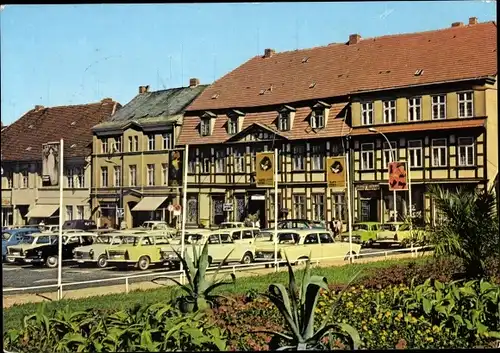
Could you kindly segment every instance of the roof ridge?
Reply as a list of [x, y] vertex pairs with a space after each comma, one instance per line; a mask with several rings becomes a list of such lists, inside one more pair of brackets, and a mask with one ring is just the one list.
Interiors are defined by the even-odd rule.
[[[397, 37], [409, 36], [421, 34], [429, 34], [437, 32], [441, 32], [451, 30], [462, 30], [468, 28], [479, 26], [483, 26], [489, 24], [494, 24], [496, 27], [496, 21], [488, 21], [475, 24], [469, 24], [461, 26], [453, 27], [448, 27], [423, 31], [413, 32], [398, 33], [379, 36], [370, 37], [364, 38], [361, 35], [361, 39], [360, 44], [364, 41], [371, 40], [392, 38]], [[282, 54], [286, 54], [296, 52], [307, 51], [329, 47], [341, 45], [346, 45], [347, 41], [346, 42], [334, 43], [299, 49], [289, 50], [277, 52], [273, 53], [273, 57]], [[257, 55], [251, 58], [253, 59], [254, 57], [263, 58], [263, 55]]]

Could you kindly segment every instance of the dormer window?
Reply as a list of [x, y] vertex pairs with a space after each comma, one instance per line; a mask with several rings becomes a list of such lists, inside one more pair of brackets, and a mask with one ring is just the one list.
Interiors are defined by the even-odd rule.
[[201, 116], [200, 129], [200, 135], [203, 136], [209, 136], [212, 134], [213, 124], [214, 126], [214, 121], [217, 116], [217, 115], [211, 112], [207, 111]]
[[201, 136], [209, 136], [210, 134], [210, 118], [202, 118], [201, 121], [200, 128], [200, 132]]
[[228, 118], [227, 125], [227, 131], [229, 135], [233, 135], [238, 133], [241, 129], [243, 124], [243, 118], [245, 114], [239, 110], [235, 110], [233, 109], [227, 114]]
[[229, 135], [233, 135], [237, 133], [238, 131], [238, 118], [234, 116], [230, 116], [228, 119], [227, 126], [227, 130]]
[[293, 123], [292, 119], [296, 110], [293, 107], [286, 105], [279, 110], [279, 115], [277, 123], [277, 126], [280, 131], [287, 131], [291, 130]]
[[328, 114], [328, 110], [330, 107], [330, 105], [324, 102], [320, 101], [318, 101], [312, 108], [311, 120], [310, 121], [311, 128], [316, 129], [321, 129], [325, 127], [326, 125], [326, 119]]
[[311, 117], [311, 127], [314, 129], [319, 129], [324, 128], [324, 109], [315, 109]]

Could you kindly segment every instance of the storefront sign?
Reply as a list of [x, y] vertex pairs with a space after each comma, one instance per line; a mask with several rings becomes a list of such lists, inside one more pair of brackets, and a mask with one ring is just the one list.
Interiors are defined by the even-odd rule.
[[391, 191], [408, 190], [407, 177], [406, 162], [390, 162], [388, 167], [389, 175], [389, 190]]
[[360, 184], [356, 186], [356, 189], [362, 191], [373, 191], [381, 189], [379, 184]]
[[257, 152], [256, 155], [256, 183], [257, 187], [274, 187], [274, 169], [275, 165], [274, 160], [274, 152]]
[[345, 187], [346, 185], [345, 157], [326, 157], [326, 171], [327, 177], [328, 187]]
[[182, 186], [183, 160], [183, 151], [174, 151], [170, 153], [169, 170], [168, 182], [169, 186]]
[[224, 203], [223, 206], [223, 211], [230, 212], [228, 211], [233, 211], [233, 204], [231, 203]]

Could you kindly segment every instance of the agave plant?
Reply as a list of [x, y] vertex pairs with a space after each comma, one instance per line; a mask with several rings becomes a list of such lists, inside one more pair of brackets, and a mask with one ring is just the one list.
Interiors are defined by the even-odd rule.
[[466, 271], [466, 276], [470, 278], [485, 277], [485, 260], [500, 257], [500, 245], [498, 215], [496, 209], [496, 201], [494, 189], [470, 191], [465, 189], [457, 189], [454, 193], [437, 186], [431, 186], [429, 190], [439, 211], [444, 215], [444, 219], [435, 230], [433, 240], [435, 256], [456, 256], [462, 260]]
[[269, 286], [268, 293], [262, 294], [266, 297], [276, 306], [285, 320], [289, 332], [285, 333], [264, 331], [258, 331], [270, 334], [274, 336], [271, 342], [276, 345], [280, 339], [289, 343], [286, 346], [269, 348], [280, 350], [329, 350], [330, 348], [323, 343], [323, 339], [328, 336], [331, 344], [332, 333], [346, 337], [349, 341], [352, 349], [356, 349], [360, 341], [359, 333], [350, 325], [343, 323], [328, 323], [333, 313], [333, 305], [329, 314], [325, 318], [320, 327], [315, 332], [314, 327], [315, 312], [320, 292], [320, 289], [328, 290], [327, 278], [320, 276], [311, 276], [310, 264], [310, 260], [307, 260], [300, 287], [297, 285], [294, 273], [291, 265], [285, 255], [287, 265], [289, 274], [289, 280], [288, 291], [283, 284], [272, 284]]
[[180, 310], [184, 313], [207, 309], [214, 306], [215, 300], [222, 296], [212, 294], [213, 290], [221, 286], [235, 283], [235, 275], [231, 273], [231, 281], [225, 281], [224, 278], [216, 280], [217, 276], [222, 266], [230, 255], [232, 251], [228, 253], [225, 259], [220, 263], [211, 280], [206, 280], [206, 273], [209, 266], [208, 247], [208, 241], [203, 246], [200, 256], [198, 256], [195, 243], [193, 246], [193, 259], [192, 261], [187, 253], [183, 256], [176, 249], [173, 249], [183, 265], [183, 271], [188, 283], [184, 285], [172, 277], [157, 277], [151, 281], [156, 283], [159, 280], [163, 279], [170, 280], [176, 283], [186, 294], [176, 299]]

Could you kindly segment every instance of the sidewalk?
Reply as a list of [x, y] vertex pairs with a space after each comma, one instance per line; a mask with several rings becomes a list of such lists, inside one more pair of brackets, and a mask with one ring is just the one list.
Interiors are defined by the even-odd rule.
[[[125, 284], [116, 285], [78, 289], [74, 290], [64, 290], [63, 295], [63, 299], [76, 299], [113, 294], [122, 293], [126, 292]], [[14, 305], [18, 305], [28, 303], [35, 303], [45, 301], [47, 297], [53, 300], [57, 300], [57, 291], [45, 292], [39, 295], [35, 294], [25, 294], [3, 295], [3, 307], [4, 309]], [[240, 272], [236, 272], [238, 277], [248, 277], [266, 274], [274, 272], [274, 268], [259, 268]], [[144, 290], [159, 288], [160, 286], [149, 281], [143, 281], [145, 282], [129, 283], [129, 291]], [[343, 260], [326, 260], [319, 263], [317, 267], [324, 267], [343, 266], [347, 262]], [[364, 263], [387, 260], [383, 257], [374, 257], [372, 258], [362, 258], [355, 260], [355, 263]], [[411, 258], [411, 254], [407, 253], [387, 256], [388, 259]], [[280, 267], [278, 271], [286, 271], [286, 267]], [[425, 252], [426, 256], [431, 252]], [[421, 257], [421, 254], [416, 255]]]

